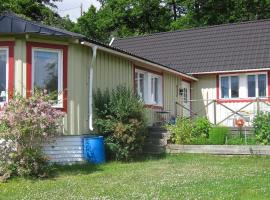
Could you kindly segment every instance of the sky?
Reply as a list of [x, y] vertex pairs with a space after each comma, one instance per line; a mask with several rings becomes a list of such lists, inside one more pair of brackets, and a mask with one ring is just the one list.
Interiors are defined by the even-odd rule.
[[69, 15], [71, 20], [74, 21], [76, 21], [80, 16], [80, 6], [82, 3], [83, 7], [83, 11], [87, 11], [90, 6], [93, 5], [98, 8], [100, 7], [100, 4], [96, 1], [98, 0], [62, 0], [62, 2], [60, 2], [54, 3], [57, 5], [58, 9], [58, 13], [62, 16], [64, 16]]

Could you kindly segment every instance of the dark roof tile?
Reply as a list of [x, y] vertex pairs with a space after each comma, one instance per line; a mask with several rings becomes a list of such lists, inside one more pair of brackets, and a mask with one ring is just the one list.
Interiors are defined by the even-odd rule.
[[119, 39], [115, 39], [112, 45], [115, 47], [122, 49], [139, 56], [159, 63], [173, 69], [187, 73], [194, 73], [218, 71], [226, 71], [252, 69], [270, 68], [270, 20], [257, 20], [259, 21], [254, 21], [235, 24], [230, 24], [186, 30], [160, 33], [142, 36]]

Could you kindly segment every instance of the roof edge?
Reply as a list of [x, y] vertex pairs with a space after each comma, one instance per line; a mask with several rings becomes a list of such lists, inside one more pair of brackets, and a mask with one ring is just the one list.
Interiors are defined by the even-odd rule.
[[147, 34], [145, 35], [131, 36], [123, 38], [118, 38], [116, 36], [112, 44], [117, 41], [129, 39], [133, 39], [147, 37], [151, 36], [160, 35], [171, 33], [184, 32], [189, 31], [202, 30], [211, 28], [222, 27], [238, 25], [254, 23], [262, 22], [266, 21], [270, 21], [270, 18], [266, 18], [268, 19], [261, 19], [248, 21], [236, 22], [232, 23], [228, 23], [216, 25], [203, 26], [190, 28], [180, 29], [172, 31], [168, 31], [153, 33]]
[[198, 79], [194, 77], [193, 76], [170, 68], [164, 65], [159, 64], [152, 61], [135, 55], [125, 51], [112, 46], [109, 46], [99, 42], [87, 39], [88, 40], [81, 40], [81, 44], [83, 44], [87, 45], [87, 43], [93, 44], [98, 46], [102, 47], [102, 51], [103, 50], [107, 49], [108, 51], [107, 52], [116, 54], [120, 56], [126, 57], [127, 59], [131, 59], [139, 61], [153, 66], [161, 69], [178, 75], [189, 80], [196, 81], [198, 81]]
[[227, 70], [222, 71], [218, 71], [206, 72], [200, 72], [192, 73], [188, 73], [186, 74], [193, 75], [200, 75], [215, 74], [231, 73], [245, 72], [249, 72], [262, 71], [268, 71], [270, 70], [270, 66], [267, 68], [261, 68], [251, 69], [235, 70], [231, 70], [225, 71]]

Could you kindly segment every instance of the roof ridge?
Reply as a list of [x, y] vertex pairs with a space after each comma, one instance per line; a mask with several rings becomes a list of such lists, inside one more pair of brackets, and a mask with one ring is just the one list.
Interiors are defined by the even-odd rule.
[[203, 26], [184, 29], [182, 29], [171, 31], [167, 31], [154, 33], [143, 35], [131, 36], [123, 38], [115, 38], [114, 42], [117, 41], [131, 39], [142, 38], [151, 36], [167, 34], [172, 33], [183, 32], [192, 31], [208, 29], [213, 28], [222, 27], [238, 25], [248, 24], [261, 22], [270, 21], [270, 18], [266, 18], [268, 19], [263, 19], [247, 21], [238, 22], [230, 23], [221, 24], [217, 25]]

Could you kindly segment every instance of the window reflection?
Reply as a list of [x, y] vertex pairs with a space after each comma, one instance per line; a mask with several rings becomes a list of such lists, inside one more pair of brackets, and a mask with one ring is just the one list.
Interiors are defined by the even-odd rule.
[[7, 91], [7, 51], [5, 50], [0, 50], [0, 103], [1, 103], [6, 101]]

